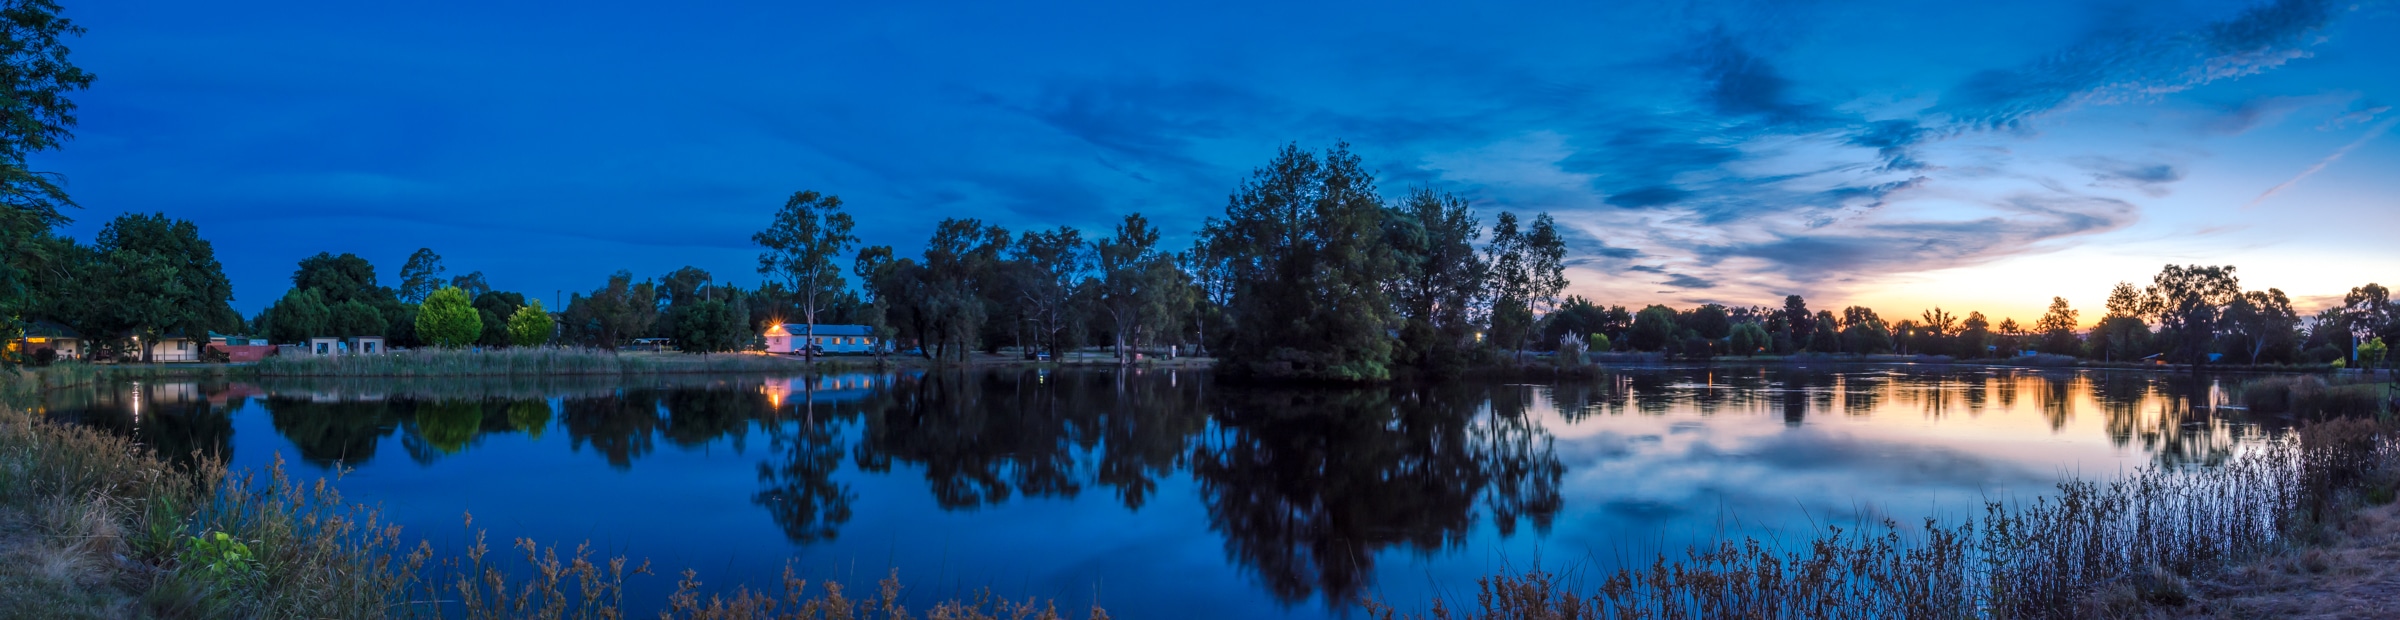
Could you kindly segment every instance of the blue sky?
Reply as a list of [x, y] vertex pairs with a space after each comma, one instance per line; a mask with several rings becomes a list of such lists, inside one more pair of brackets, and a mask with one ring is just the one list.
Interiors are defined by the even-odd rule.
[[1316, 148], [1346, 139], [1377, 173], [1388, 196], [1422, 184], [1466, 195], [1485, 213], [1549, 211], [1571, 232], [1572, 291], [1615, 304], [1771, 303], [1787, 292], [1909, 316], [1932, 304], [2030, 320], [2056, 294], [2095, 317], [2111, 282], [2144, 281], [2164, 262], [2235, 263], [2247, 284], [2318, 301], [2370, 280], [2400, 280], [2400, 136], [2382, 135], [2400, 119], [2400, 10], [2392, 2], [1742, 3], [1579, 5], [1499, 3], [1024, 3], [771, 3], [685, 7], [652, 3], [255, 3], [71, 2], [66, 12], [91, 32], [73, 43], [75, 60], [100, 77], [81, 102], [78, 139], [34, 164], [65, 175], [82, 208], [70, 233], [85, 239], [117, 212], [160, 211], [197, 222], [215, 243], [246, 313], [280, 297], [296, 260], [321, 251], [360, 253], [391, 275], [412, 249], [434, 247], [454, 273], [480, 269], [497, 288], [539, 295], [593, 288], [617, 268], [650, 277], [689, 263], [745, 283], [757, 280], [750, 236], [795, 189], [840, 194], [857, 214], [865, 241], [915, 251], [940, 217], [974, 217], [1015, 230], [1067, 225], [1098, 231], [1127, 212], [1144, 212], [1181, 245], [1237, 182], [1286, 142]]

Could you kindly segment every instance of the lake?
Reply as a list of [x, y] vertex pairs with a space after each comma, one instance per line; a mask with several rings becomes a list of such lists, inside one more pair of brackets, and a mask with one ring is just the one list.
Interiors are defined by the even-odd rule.
[[279, 460], [304, 479], [346, 471], [341, 492], [448, 551], [466, 541], [465, 513], [499, 545], [519, 536], [649, 560], [659, 572], [628, 584], [639, 610], [658, 606], [684, 567], [713, 587], [773, 585], [788, 561], [803, 577], [865, 587], [896, 567], [915, 605], [988, 588], [1001, 596], [1051, 598], [1072, 609], [1097, 601], [1119, 617], [1321, 617], [1346, 615], [1364, 597], [1416, 608], [1435, 595], [1471, 598], [1478, 576], [1533, 567], [1585, 577], [1699, 543], [1746, 536], [1796, 546], [1825, 526], [1978, 514], [1984, 501], [2041, 496], [2064, 475], [2107, 479], [2141, 466], [2199, 466], [2228, 456], [2261, 429], [2210, 414], [2216, 382], [2163, 373], [1835, 365], [1616, 369], [1590, 379], [1534, 384], [1466, 381], [1415, 387], [1303, 389], [1221, 386], [1204, 371], [1000, 369], [793, 377], [693, 377], [121, 383], [52, 393], [48, 415], [130, 434], [170, 455], [214, 454], [249, 472]]

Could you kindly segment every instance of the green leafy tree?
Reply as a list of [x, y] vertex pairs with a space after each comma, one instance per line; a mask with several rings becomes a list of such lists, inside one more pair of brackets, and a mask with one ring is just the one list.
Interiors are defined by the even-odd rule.
[[2143, 314], [2158, 320], [2162, 336], [2171, 338], [2180, 356], [2196, 370], [2207, 362], [2210, 345], [2223, 327], [2221, 321], [2224, 309], [2243, 295], [2233, 266], [2167, 265], [2154, 278], [2153, 284], [2145, 290], [2141, 307]]
[[2371, 338], [2360, 344], [2357, 350], [2358, 367], [2370, 369], [2379, 367], [2387, 353], [2388, 349], [2385, 343], [2379, 338]]
[[1536, 314], [1553, 308], [1556, 297], [1566, 284], [1563, 272], [1564, 241], [1547, 213], [1541, 214], [1520, 234], [1514, 214], [1502, 212], [1494, 225], [1492, 242], [1487, 248], [1489, 298], [1492, 304], [1492, 331], [1498, 341], [1511, 349], [1522, 350], [1533, 335]]
[[1678, 316], [1678, 325], [1704, 339], [1719, 340], [1729, 336], [1732, 328], [1732, 323], [1727, 308], [1720, 304], [1711, 303], [1700, 306]]
[[914, 297], [919, 318], [925, 322], [919, 335], [930, 342], [928, 353], [934, 358], [964, 361], [983, 336], [985, 324], [995, 305], [982, 293], [995, 287], [985, 286], [1001, 279], [1000, 259], [1010, 245], [1010, 236], [1007, 230], [972, 219], [946, 219], [938, 223], [924, 251], [922, 267], [905, 273], [918, 279], [902, 294]]
[[527, 305], [525, 298], [521, 293], [498, 291], [488, 291], [474, 297], [473, 306], [476, 310], [484, 329], [477, 339], [478, 344], [495, 347], [508, 346], [513, 342], [513, 337], [507, 330], [507, 322], [518, 309]]
[[854, 222], [850, 215], [841, 211], [842, 202], [837, 196], [820, 194], [813, 191], [800, 191], [790, 197], [768, 228], [753, 235], [753, 242], [767, 249], [759, 256], [759, 274], [782, 278], [793, 292], [805, 324], [802, 342], [815, 343], [814, 328], [820, 311], [844, 282], [836, 260], [848, 253], [858, 240], [852, 233]]
[[[46, 277], [35, 272], [45, 266], [64, 266], [59, 260], [71, 257], [41, 252], [56, 246], [42, 242], [52, 228], [69, 221], [60, 208], [75, 206], [53, 174], [34, 171], [27, 162], [28, 155], [60, 148], [72, 135], [76, 106], [68, 94], [88, 87], [94, 76], [71, 63], [65, 39], [83, 34], [84, 29], [59, 15], [59, 5], [48, 0], [20, 0], [0, 5], [0, 94], [7, 103], [0, 106], [0, 342], [15, 340], [21, 334], [22, 318], [44, 304], [47, 295], [33, 287], [34, 280]], [[0, 355], [0, 368], [14, 367], [16, 360]], [[66, 291], [53, 289], [51, 295]]]
[[1078, 230], [1062, 226], [1052, 231], [1031, 231], [1018, 236], [1012, 249], [1010, 277], [1013, 281], [1019, 313], [1034, 335], [1033, 342], [1056, 357], [1065, 353], [1064, 340], [1074, 320], [1074, 310], [1069, 302], [1079, 281], [1090, 270], [1092, 253]]
[[1639, 351], [1652, 352], [1664, 350], [1675, 340], [1677, 331], [1676, 318], [1677, 314], [1673, 309], [1659, 305], [1653, 305], [1645, 308], [1635, 316], [1632, 327], [1628, 334], [1628, 345]]
[[1202, 232], [1212, 258], [1225, 266], [1233, 290], [1226, 305], [1232, 326], [1218, 369], [1228, 374], [1352, 381], [1378, 381], [1391, 377], [1393, 339], [1389, 331], [1399, 323], [1383, 284], [1394, 263], [1381, 234], [1383, 212], [1373, 179], [1344, 143], [1317, 156], [1290, 144], [1232, 192], [1224, 217], [1211, 219]]
[[2400, 306], [2392, 303], [2388, 288], [2375, 283], [2370, 283], [2360, 287], [2355, 287], [2345, 294], [2343, 308], [2345, 316], [2344, 323], [2350, 342], [2346, 343], [2352, 350], [2368, 341], [2386, 334], [2400, 334]]
[[1978, 311], [1970, 311], [1966, 318], [1961, 320], [1953, 347], [1964, 357], [1974, 358], [1988, 356], [1991, 352], [1996, 340], [1991, 329], [1991, 324], [1987, 317]]
[[94, 242], [103, 276], [93, 279], [105, 286], [94, 299], [106, 301], [94, 307], [113, 313], [138, 336], [142, 361], [152, 361], [151, 345], [167, 334], [178, 333], [204, 340], [211, 330], [235, 331], [240, 326], [240, 316], [230, 308], [231, 286], [213, 252], [213, 246], [200, 236], [197, 226], [187, 221], [170, 219], [162, 214], [124, 214], [106, 224]]
[[413, 305], [401, 302], [395, 290], [379, 285], [374, 266], [363, 258], [347, 253], [339, 255], [321, 253], [301, 260], [292, 278], [294, 287], [317, 290], [328, 307], [355, 300], [372, 306], [387, 322], [386, 336], [394, 345], [411, 346], [419, 343], [415, 330]]
[[464, 290], [471, 298], [479, 298], [492, 291], [484, 274], [480, 270], [452, 277], [450, 281], [450, 286]]
[[[1449, 193], [1419, 187], [1398, 204], [1385, 210], [1384, 225], [1385, 240], [1394, 253], [1397, 272], [1386, 284], [1404, 322], [1397, 358], [1416, 367], [1448, 374], [1463, 369], [1463, 350], [1471, 345], [1479, 310], [1490, 293], [1486, 282], [1488, 265], [1472, 245], [1481, 235], [1476, 214], [1464, 199]], [[1217, 274], [1197, 270], [1204, 278]]]
[[432, 345], [445, 348], [457, 348], [473, 344], [483, 333], [482, 319], [464, 290], [456, 287], [444, 287], [429, 295], [418, 311], [416, 318], [416, 331], [423, 340]]
[[332, 306], [329, 313], [330, 317], [325, 334], [340, 337], [379, 336], [386, 333], [387, 323], [380, 313], [371, 306], [359, 300], [351, 300]]
[[512, 345], [523, 347], [539, 346], [549, 342], [554, 333], [554, 321], [538, 300], [530, 300], [526, 305], [517, 308], [508, 318], [507, 329]]
[[1130, 363], [1133, 357], [1128, 350], [1150, 329], [1170, 315], [1178, 272], [1171, 264], [1173, 258], [1157, 250], [1159, 234], [1138, 212], [1126, 216], [1110, 237], [1096, 241], [1093, 248], [1098, 279], [1096, 284], [1102, 311], [1111, 321], [1114, 349], [1121, 363]]
[[2072, 309], [2063, 297], [2054, 297], [2053, 301], [2042, 318], [2036, 321], [2034, 329], [2041, 338], [2043, 352], [2064, 355], [2070, 354], [2081, 348], [2074, 331], [2079, 324], [2078, 312]]
[[401, 283], [398, 292], [398, 297], [403, 303], [420, 304], [434, 291], [441, 287], [442, 283], [441, 275], [445, 270], [441, 263], [441, 257], [429, 248], [418, 248], [406, 261], [400, 272]]
[[1730, 331], [1729, 340], [1731, 352], [1747, 357], [1756, 355], [1769, 349], [1773, 339], [1761, 324], [1753, 322], [1746, 322], [1735, 325]]
[[1779, 314], [1785, 323], [1785, 331], [1794, 347], [1805, 347], [1811, 342], [1816, 324], [1815, 315], [1808, 309], [1802, 295], [1787, 295], [1784, 305]]
[[655, 284], [648, 280], [635, 281], [629, 271], [621, 270], [610, 276], [606, 285], [587, 296], [580, 294], [570, 297], [568, 309], [563, 313], [568, 333], [576, 340], [593, 346], [615, 348], [631, 338], [641, 337], [658, 318]]
[[2247, 355], [2251, 364], [2258, 364], [2272, 352], [2275, 358], [2289, 360], [2296, 347], [2300, 320], [2286, 295], [2277, 288], [2264, 291], [2250, 291], [2226, 307], [2224, 314], [2229, 344]]
[[1818, 312], [1811, 320], [1811, 324], [1809, 349], [1814, 352], [1825, 353], [1842, 353], [1841, 322], [1830, 310]]
[[727, 319], [734, 312], [725, 301], [708, 300], [684, 304], [674, 310], [676, 330], [675, 337], [680, 348], [687, 353], [699, 353], [703, 354], [733, 350], [738, 347], [744, 334], [733, 330], [735, 323]]
[[284, 297], [262, 313], [267, 319], [269, 337], [276, 343], [304, 343], [313, 337], [333, 334], [331, 314], [320, 292], [314, 289], [294, 288], [288, 290]]
[[[1870, 309], [1858, 306], [1844, 308], [1842, 331], [1843, 346], [1850, 352], [1856, 354], [1867, 354], [1888, 353], [1894, 348], [1889, 326]], [[1980, 317], [1979, 312], [1970, 317]]]

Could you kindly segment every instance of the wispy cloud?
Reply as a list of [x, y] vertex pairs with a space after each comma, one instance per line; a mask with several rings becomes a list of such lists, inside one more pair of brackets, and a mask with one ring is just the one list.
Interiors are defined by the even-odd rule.
[[2400, 123], [2400, 119], [2391, 119], [2373, 126], [2357, 139], [2337, 149], [2291, 178], [2268, 189], [2245, 205], [2245, 209], [2255, 207], [2272, 197], [2296, 185], [2303, 180], [2320, 172], [2358, 148], [2380, 136], [2393, 127], [2395, 123]]

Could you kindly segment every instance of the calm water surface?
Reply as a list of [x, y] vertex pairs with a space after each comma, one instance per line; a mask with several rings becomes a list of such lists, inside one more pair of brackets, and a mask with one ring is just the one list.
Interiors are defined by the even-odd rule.
[[1119, 617], [1316, 617], [1350, 615], [1354, 601], [1372, 597], [1412, 607], [1438, 595], [1471, 597], [1475, 577], [1534, 566], [1583, 576], [1725, 537], [1756, 536], [1795, 545], [1823, 526], [1970, 514], [1985, 500], [2042, 495], [2064, 474], [2106, 478], [2143, 465], [2204, 463], [2226, 456], [2259, 429], [2206, 414], [2214, 382], [2153, 373], [1853, 367], [1631, 369], [1562, 384], [1455, 383], [1429, 387], [1309, 390], [1218, 386], [1205, 372], [1020, 370], [846, 375], [816, 379], [671, 377], [630, 380], [418, 380], [123, 384], [54, 394], [49, 414], [134, 435], [170, 454], [214, 453], [252, 471], [280, 459], [305, 478], [347, 469], [340, 490], [447, 550], [462, 543], [465, 512], [497, 542], [523, 536], [650, 560], [661, 572], [630, 584], [639, 607], [657, 606], [686, 566], [713, 587], [774, 583], [787, 562], [807, 578], [865, 585], [897, 567], [916, 604], [986, 588], [1007, 596], [1054, 598], [1070, 608], [1097, 601]]

